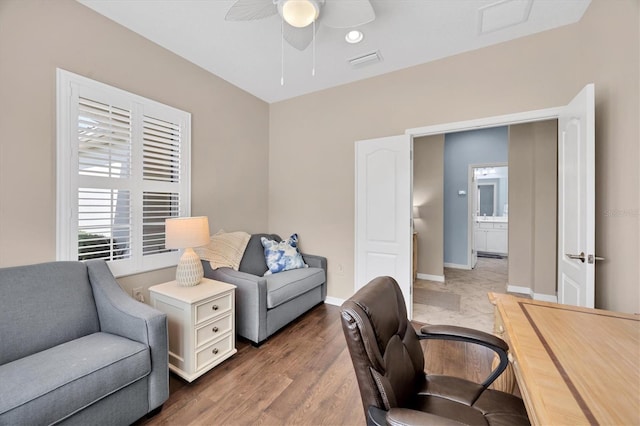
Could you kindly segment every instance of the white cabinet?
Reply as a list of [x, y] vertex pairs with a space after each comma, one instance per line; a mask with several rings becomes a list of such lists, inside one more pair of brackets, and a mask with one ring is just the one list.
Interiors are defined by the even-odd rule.
[[508, 223], [504, 222], [482, 221], [476, 221], [474, 232], [475, 248], [476, 252], [480, 252], [500, 254], [504, 255], [508, 254]]
[[180, 287], [173, 281], [149, 287], [152, 306], [167, 314], [169, 337], [169, 369], [190, 382], [197, 378], [237, 352], [235, 345], [235, 286], [204, 278], [200, 284], [192, 287]]

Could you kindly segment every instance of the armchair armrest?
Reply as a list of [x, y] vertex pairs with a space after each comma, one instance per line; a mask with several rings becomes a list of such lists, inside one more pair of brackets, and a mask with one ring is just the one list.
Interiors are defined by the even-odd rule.
[[417, 336], [421, 339], [431, 339], [460, 341], [484, 346], [494, 351], [499, 357], [500, 361], [498, 365], [481, 385], [486, 388], [494, 382], [506, 368], [508, 364], [507, 352], [509, 348], [507, 343], [498, 337], [481, 331], [464, 327], [445, 325], [424, 325]]
[[167, 319], [165, 314], [128, 296], [117, 283], [104, 260], [91, 260], [86, 262], [99, 320], [101, 331], [121, 336], [148, 345], [150, 349], [152, 370], [149, 376], [149, 407], [150, 411], [162, 405], [169, 395], [168, 346]]

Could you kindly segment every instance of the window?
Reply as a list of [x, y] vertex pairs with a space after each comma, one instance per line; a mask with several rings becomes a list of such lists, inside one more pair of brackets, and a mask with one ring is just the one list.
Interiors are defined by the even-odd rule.
[[83, 260], [100, 258], [107, 260], [113, 273], [119, 276], [171, 266], [177, 264], [178, 252], [165, 247], [165, 218], [190, 215], [190, 114], [156, 102], [66, 71], [58, 69], [57, 76], [58, 103], [57, 210], [57, 259], [62, 260]]

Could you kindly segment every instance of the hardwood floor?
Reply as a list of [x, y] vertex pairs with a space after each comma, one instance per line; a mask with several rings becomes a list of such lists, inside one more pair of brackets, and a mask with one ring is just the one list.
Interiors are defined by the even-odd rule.
[[[243, 340], [237, 342], [238, 353], [192, 383], [188, 383], [174, 375], [170, 374], [170, 396], [162, 411], [153, 418], [139, 421], [139, 425], [365, 425], [363, 410], [357, 383], [342, 331], [339, 315], [339, 307], [325, 304], [318, 306], [256, 348]], [[430, 341], [422, 343], [428, 350], [425, 357], [427, 371], [431, 373], [456, 375], [474, 380], [483, 380], [490, 370], [491, 354], [487, 349], [459, 343]]]

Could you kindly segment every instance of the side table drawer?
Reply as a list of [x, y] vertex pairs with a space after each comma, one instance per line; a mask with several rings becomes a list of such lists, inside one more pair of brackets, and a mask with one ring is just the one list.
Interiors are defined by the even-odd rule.
[[226, 355], [235, 348], [233, 346], [233, 336], [230, 334], [197, 352], [196, 357], [196, 371], [214, 362], [218, 359]]
[[232, 326], [232, 319], [231, 314], [228, 314], [223, 317], [218, 319], [211, 323], [201, 327], [196, 330], [196, 347], [199, 347], [208, 342], [221, 336], [231, 330]]
[[204, 303], [196, 306], [195, 321], [196, 325], [200, 324], [209, 319], [230, 310], [232, 306], [232, 296], [230, 292], [220, 297], [215, 298]]

